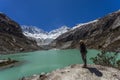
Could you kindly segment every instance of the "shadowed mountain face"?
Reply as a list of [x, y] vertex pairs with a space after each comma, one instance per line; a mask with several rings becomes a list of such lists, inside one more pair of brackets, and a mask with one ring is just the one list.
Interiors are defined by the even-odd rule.
[[37, 48], [36, 42], [33, 41], [28, 39], [28, 38], [23, 35], [22, 30], [19, 25], [20, 24], [18, 24], [14, 21], [12, 20], [4, 14], [2, 13], [0, 13], [0, 54], [11, 53], [13, 53], [23, 51], [29, 51], [36, 50]]
[[78, 48], [79, 46], [79, 40], [81, 40], [81, 39], [85, 41], [88, 48], [93, 48], [97, 49], [100, 48], [112, 51], [120, 51], [120, 11], [119, 11], [109, 14], [106, 16], [102, 18], [95, 20], [97, 21], [89, 22], [91, 23], [81, 25], [68, 32], [65, 33], [60, 36], [50, 44], [52, 45], [50, 46], [60, 48], [62, 49], [71, 48]]

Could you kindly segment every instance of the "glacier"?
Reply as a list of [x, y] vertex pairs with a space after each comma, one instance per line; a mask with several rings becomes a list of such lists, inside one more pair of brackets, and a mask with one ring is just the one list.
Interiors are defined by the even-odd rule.
[[36, 41], [38, 45], [38, 46], [43, 45], [48, 45], [55, 39], [62, 34], [70, 30], [70, 28], [66, 26], [63, 26], [57, 29], [53, 30], [49, 32], [43, 30], [35, 26], [31, 26], [23, 25], [21, 27], [24, 35], [31, 39], [36, 40]]

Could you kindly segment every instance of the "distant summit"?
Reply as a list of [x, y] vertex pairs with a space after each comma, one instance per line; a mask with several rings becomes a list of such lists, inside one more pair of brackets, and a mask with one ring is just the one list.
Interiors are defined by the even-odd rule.
[[28, 37], [37, 41], [38, 45], [47, 45], [52, 41], [62, 34], [70, 30], [71, 29], [66, 26], [63, 26], [57, 29], [53, 30], [49, 32], [47, 32], [35, 26], [30, 26], [22, 25], [21, 27], [24, 35]]
[[35, 26], [30, 26], [22, 25], [21, 28], [22, 26], [22, 31], [28, 33], [35, 34], [44, 33], [42, 34], [46, 34], [48, 33], [43, 30]]

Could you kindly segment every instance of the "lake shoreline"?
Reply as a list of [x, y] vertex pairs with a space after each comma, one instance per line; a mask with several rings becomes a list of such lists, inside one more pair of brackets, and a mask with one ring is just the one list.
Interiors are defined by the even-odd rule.
[[0, 70], [2, 70], [16, 66], [20, 64], [21, 62], [14, 60], [2, 60], [4, 61], [0, 62]]
[[[76, 64], [83, 64], [82, 57], [81, 59], [80, 51], [77, 49], [73, 49], [61, 50], [53, 49], [51, 50], [43, 50], [32, 52], [16, 54], [5, 55], [1, 56], [1, 59], [6, 59], [10, 58], [14, 60], [16, 60], [22, 62], [22, 64], [18, 64], [18, 65], [11, 68], [6, 69], [2, 70], [1, 70], [0, 74], [0, 78], [3, 80], [17, 80], [22, 78], [23, 77], [27, 78], [27, 76], [36, 76], [36, 75], [33, 74], [38, 74], [37, 76], [42, 77], [42, 78], [46, 76], [48, 73], [56, 70], [61, 69], [69, 65]], [[88, 49], [87, 60], [88, 64], [93, 64], [93, 62], [89, 59], [92, 57], [94, 57], [98, 54], [96, 53], [100, 53], [100, 51], [92, 49]], [[46, 73], [45, 75], [41, 72], [45, 72]], [[120, 59], [120, 56], [119, 57]]]
[[110, 80], [120, 80], [120, 71], [114, 68], [108, 67], [103, 66], [99, 65], [88, 64], [88, 67], [86, 68], [82, 68], [83, 64], [73, 64], [75, 65], [71, 65], [67, 67], [60, 69], [53, 70], [52, 72], [48, 73], [44, 74], [46, 73], [43, 73], [39, 75], [34, 75], [30, 77], [24, 77], [21, 79], [19, 80], [77, 80], [75, 79], [84, 80], [100, 80], [98, 79], [103, 80], [107, 80], [105, 79]]

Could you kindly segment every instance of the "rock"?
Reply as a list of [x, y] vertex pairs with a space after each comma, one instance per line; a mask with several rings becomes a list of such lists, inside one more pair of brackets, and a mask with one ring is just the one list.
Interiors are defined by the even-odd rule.
[[20, 48], [20, 51], [24, 51], [24, 49], [22, 48]]
[[[82, 65], [76, 64], [78, 65], [74, 65], [74, 68], [71, 68], [71, 66], [67, 67], [66, 68], [51, 72], [47, 77], [48, 78], [44, 80], [110, 80], [108, 79], [113, 80], [119, 80], [120, 74], [119, 75], [120, 71], [112, 68], [100, 66], [98, 65], [88, 65], [88, 68], [82, 68]], [[64, 71], [64, 75], [63, 73]], [[117, 78], [116, 76], [117, 74]], [[103, 69], [104, 68], [106, 69]]]
[[37, 50], [38, 48], [38, 47], [35, 41], [29, 39], [25, 36], [24, 36], [21, 28], [20, 25], [11, 19], [6, 15], [2, 13], [0, 13], [0, 54], [10, 53], [14, 53], [24, 51], [28, 51]]
[[7, 69], [5, 68], [10, 68], [18, 65], [19, 63], [20, 65], [20, 62], [15, 60], [11, 60], [9, 57], [8, 60], [0, 60], [0, 70]]
[[[79, 46], [79, 40], [81, 40], [81, 39], [85, 41], [88, 48], [92, 48], [97, 49], [99, 48], [104, 49], [111, 51], [117, 51], [120, 46], [120, 11], [116, 11], [118, 12], [114, 12], [103, 17], [98, 19], [95, 21], [87, 23], [82, 25], [78, 25], [78, 27], [73, 29], [74, 30], [71, 30], [61, 35], [49, 45], [56, 47], [57, 48], [63, 49], [64, 47], [67, 48], [78, 48]], [[68, 42], [72, 42], [73, 43], [70, 43]], [[69, 43], [69, 45], [67, 44]]]
[[83, 65], [78, 64], [74, 64], [74, 65], [69, 66], [62, 69], [58, 69], [54, 71], [53, 71], [50, 73], [43, 76], [46, 76], [42, 79], [41, 77], [38, 79], [37, 77], [24, 79], [25, 80], [116, 80], [120, 80], [120, 70], [115, 69], [110, 67], [106, 67], [98, 65], [88, 65], [88, 67], [86, 68], [82, 68]]
[[39, 77], [40, 80], [44, 80], [47, 76], [45, 74], [41, 74]]

